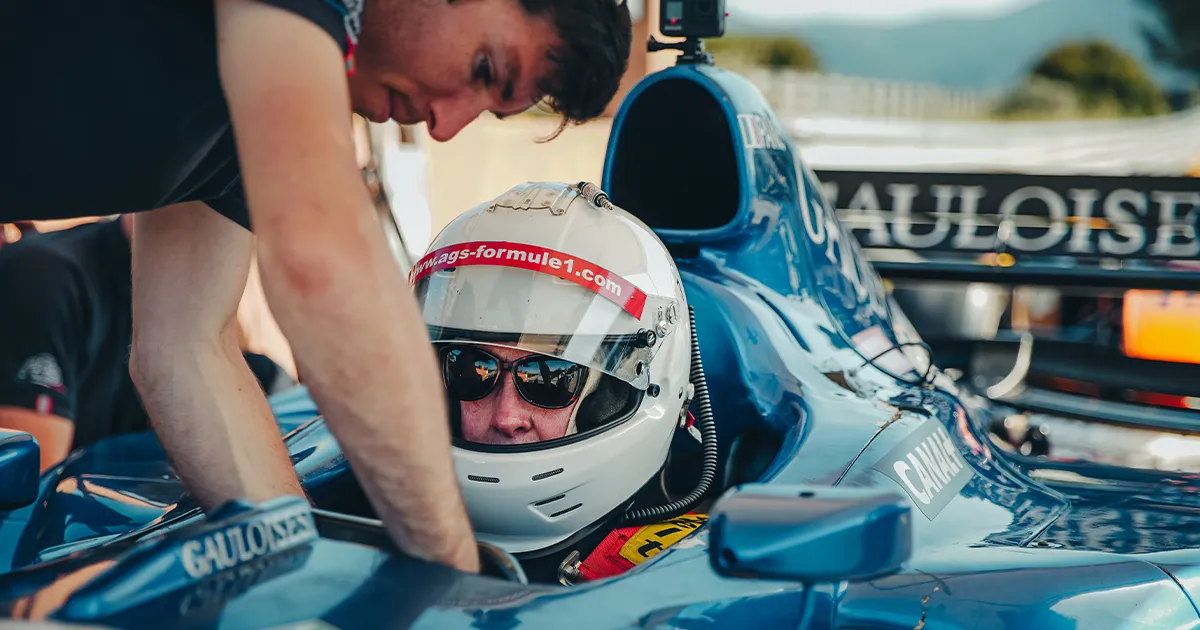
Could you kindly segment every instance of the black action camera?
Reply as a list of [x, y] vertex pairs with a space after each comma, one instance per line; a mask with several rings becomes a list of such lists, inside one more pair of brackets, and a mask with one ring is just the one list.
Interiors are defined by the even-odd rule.
[[724, 36], [726, 12], [726, 0], [660, 0], [660, 31], [666, 36], [686, 38], [683, 42], [664, 43], [657, 40], [652, 36], [648, 39], [647, 50], [651, 52], [663, 50], [678, 50], [682, 52], [677, 59], [677, 64], [713, 64], [712, 55], [706, 52], [702, 38], [712, 38]]
[[692, 38], [711, 38], [723, 36], [725, 28], [726, 8], [726, 0], [660, 0], [660, 31], [664, 36]]

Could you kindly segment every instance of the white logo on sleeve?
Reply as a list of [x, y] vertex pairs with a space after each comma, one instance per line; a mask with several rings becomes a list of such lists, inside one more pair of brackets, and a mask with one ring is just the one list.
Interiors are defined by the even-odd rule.
[[58, 362], [53, 355], [46, 353], [41, 353], [25, 360], [21, 366], [16, 376], [17, 380], [53, 390], [59, 392], [65, 392], [62, 376], [62, 372]]
[[346, 28], [348, 37], [351, 42], [357, 44], [359, 36], [361, 32], [361, 17], [364, 8], [364, 4], [363, 0], [341, 0], [341, 3], [345, 10], [343, 14], [344, 26]]

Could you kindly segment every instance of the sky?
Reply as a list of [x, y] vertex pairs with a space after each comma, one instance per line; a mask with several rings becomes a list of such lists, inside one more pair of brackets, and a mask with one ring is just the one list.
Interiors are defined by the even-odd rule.
[[742, 13], [747, 17], [761, 18], [766, 17], [842, 18], [860, 19], [874, 21], [904, 21], [936, 15], [979, 16], [1008, 13], [1046, 0], [726, 0], [727, 10], [731, 14]]

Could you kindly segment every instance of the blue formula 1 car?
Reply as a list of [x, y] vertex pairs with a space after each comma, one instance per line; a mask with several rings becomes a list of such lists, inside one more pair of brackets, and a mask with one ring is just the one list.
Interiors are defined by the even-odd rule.
[[[396, 552], [373, 513], [333, 438], [301, 389], [272, 400], [286, 442], [312, 504], [293, 497], [254, 505], [232, 503], [205, 516], [185, 494], [153, 435], [124, 436], [97, 443], [38, 478], [36, 445], [24, 433], [0, 436], [0, 517], [0, 617], [125, 628], [688, 628], [1087, 629], [1200, 627], [1200, 479], [1072, 462], [1017, 461], [989, 444], [989, 402], [969, 395], [931, 364], [921, 342], [835, 214], [760, 93], [741, 76], [714, 67], [695, 39], [688, 39], [679, 65], [645, 78], [626, 99], [614, 123], [602, 182], [612, 199], [654, 227], [675, 255], [695, 317], [717, 448], [712, 496], [720, 496], [706, 525], [621, 576], [571, 586], [529, 583], [517, 558], [482, 543], [483, 575], [464, 574]], [[701, 446], [682, 438], [669, 466], [696, 467]]]

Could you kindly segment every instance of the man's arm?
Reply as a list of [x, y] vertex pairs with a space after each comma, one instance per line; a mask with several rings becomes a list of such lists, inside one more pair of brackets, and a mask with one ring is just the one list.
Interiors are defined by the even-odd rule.
[[259, 501], [282, 494], [303, 494], [265, 397], [243, 357], [238, 343], [236, 311], [246, 282], [254, 242], [251, 234], [201, 203], [193, 202], [135, 215], [132, 243], [133, 339], [130, 371], [152, 424], [182, 481], [206, 509], [237, 498]]
[[259, 244], [262, 283], [270, 306], [289, 341], [314, 398], [376, 510], [399, 546], [410, 554], [473, 571], [478, 569], [477, 550], [453, 469], [447, 415], [434, 355], [413, 297], [386, 244], [354, 157], [348, 91], [341, 52], [335, 42], [315, 25], [287, 11], [248, 0], [217, 0], [220, 66], [237, 140], [246, 193]]

